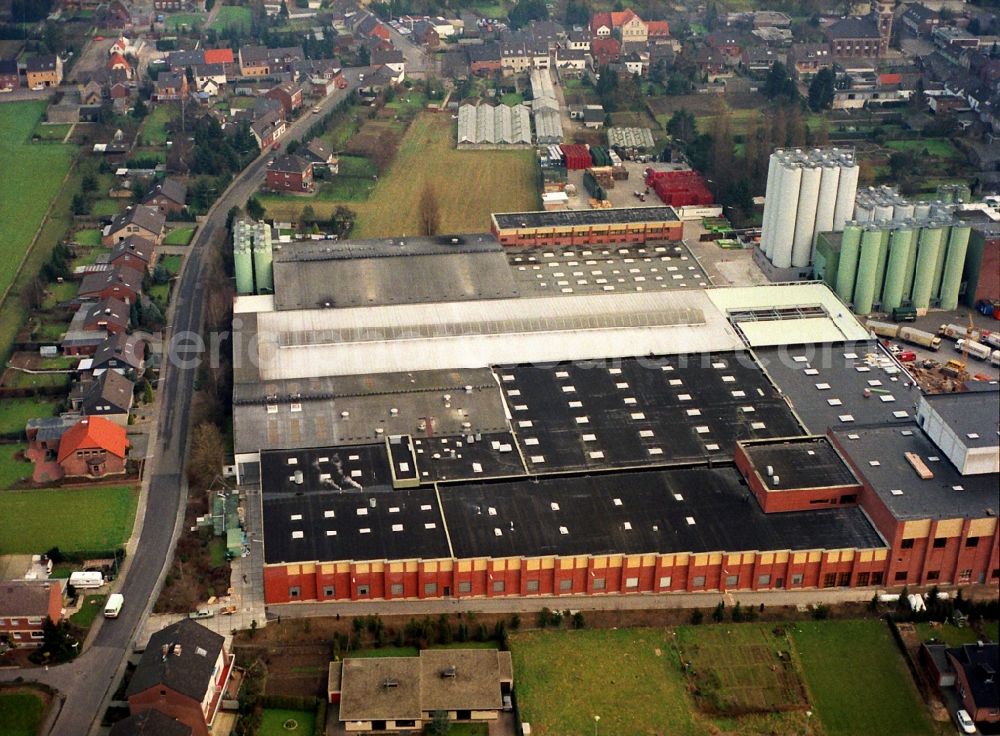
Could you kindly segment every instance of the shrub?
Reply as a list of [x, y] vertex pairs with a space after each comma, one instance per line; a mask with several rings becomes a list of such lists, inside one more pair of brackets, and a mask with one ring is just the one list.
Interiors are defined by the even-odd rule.
[[691, 625], [700, 625], [703, 621], [704, 616], [703, 612], [699, 609], [695, 609], [691, 612], [690, 621]]
[[829, 618], [830, 612], [830, 607], [824, 604], [819, 605], [815, 606], [812, 612], [812, 617], [816, 620], [824, 620]]

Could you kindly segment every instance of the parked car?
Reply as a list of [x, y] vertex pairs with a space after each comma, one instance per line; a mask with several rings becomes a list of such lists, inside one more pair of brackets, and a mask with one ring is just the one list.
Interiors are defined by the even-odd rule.
[[45, 85], [40, 83], [35, 85], [30, 88], [34, 91], [41, 91], [45, 89]]
[[955, 714], [956, 722], [963, 733], [968, 734], [976, 734], [977, 730], [975, 724], [966, 710], [962, 709], [958, 709]]
[[318, 107], [313, 107], [312, 110], [312, 114], [317, 115], [321, 113], [321, 109]]
[[13, 92], [13, 88], [9, 86], [4, 86], [6, 87], [0, 88], [0, 93], [9, 93]]
[[214, 617], [214, 610], [203, 608], [196, 611], [189, 613], [189, 618], [194, 619], [205, 619]]

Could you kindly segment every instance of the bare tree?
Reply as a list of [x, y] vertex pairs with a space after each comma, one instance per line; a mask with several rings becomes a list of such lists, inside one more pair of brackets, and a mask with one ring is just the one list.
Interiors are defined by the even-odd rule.
[[422, 235], [434, 235], [438, 233], [440, 226], [440, 205], [436, 191], [430, 182], [426, 182], [421, 193], [419, 208], [421, 231]]
[[194, 429], [191, 440], [191, 454], [188, 462], [187, 473], [189, 482], [199, 490], [207, 490], [223, 467], [225, 451], [223, 440], [220, 430], [215, 424], [206, 421], [201, 423]]

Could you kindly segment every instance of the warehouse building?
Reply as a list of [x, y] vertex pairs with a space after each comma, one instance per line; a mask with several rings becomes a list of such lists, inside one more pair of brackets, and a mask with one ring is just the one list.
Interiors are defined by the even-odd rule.
[[508, 106], [503, 104], [497, 105], [482, 104], [476, 105], [466, 104], [459, 107], [458, 134], [458, 149], [514, 148], [525, 148], [531, 146], [531, 132], [529, 111], [525, 105]]
[[640, 243], [665, 240], [682, 240], [682, 224], [675, 210], [666, 206], [661, 207], [615, 208], [594, 210], [506, 213], [495, 213], [491, 216], [493, 233], [502, 245], [527, 246], [595, 245], [623, 243]]
[[536, 142], [541, 145], [551, 145], [561, 143], [564, 137], [560, 109], [560, 105], [555, 93], [550, 73], [547, 69], [536, 69], [530, 71], [530, 80], [532, 91], [532, 113], [534, 118]]

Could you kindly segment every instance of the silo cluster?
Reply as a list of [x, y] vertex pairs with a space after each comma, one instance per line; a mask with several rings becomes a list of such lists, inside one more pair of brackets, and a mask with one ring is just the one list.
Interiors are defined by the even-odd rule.
[[853, 217], [859, 172], [852, 149], [824, 148], [820, 149], [778, 149], [770, 156], [760, 248], [777, 268], [807, 267], [812, 261], [816, 233], [842, 230], [846, 221]]
[[831, 280], [838, 295], [860, 315], [868, 314], [877, 308], [886, 312], [901, 306], [912, 306], [918, 309], [934, 307], [953, 309], [957, 307], [962, 276], [971, 230], [969, 226], [948, 217], [917, 220], [912, 218], [895, 220], [891, 218], [865, 222], [853, 221], [847, 223], [841, 235], [835, 277]]
[[[949, 218], [954, 208], [955, 198], [949, 199], [943, 196], [940, 187], [938, 200], [932, 201], [922, 201], [910, 200], [899, 194], [895, 188], [888, 186], [862, 188], [857, 192], [854, 210], [853, 219], [858, 222], [876, 222], [901, 221], [910, 219], [921, 220], [943, 218]], [[948, 192], [961, 189], [963, 185], [955, 185]]]
[[237, 292], [239, 295], [273, 293], [273, 258], [271, 228], [265, 223], [240, 220], [234, 222], [233, 235], [234, 266]]

